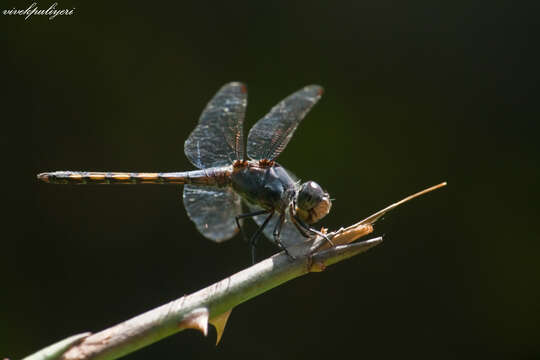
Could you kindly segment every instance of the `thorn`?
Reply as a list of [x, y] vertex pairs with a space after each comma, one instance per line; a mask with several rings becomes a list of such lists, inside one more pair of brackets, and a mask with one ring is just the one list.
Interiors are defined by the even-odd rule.
[[198, 330], [202, 332], [206, 337], [208, 330], [208, 321], [209, 313], [207, 308], [197, 308], [186, 315], [183, 319], [179, 324], [179, 327], [183, 329], [189, 328]]
[[232, 311], [232, 309], [229, 310], [213, 318], [209, 321], [215, 328], [217, 333], [216, 346], [218, 345], [221, 339], [227, 322], [230, 315]]
[[346, 245], [341, 245], [315, 253], [312, 257], [311, 265], [309, 271], [312, 272], [319, 272], [324, 270], [328, 266], [366, 251], [375, 246], [380, 244], [383, 240], [381, 237], [371, 239]]

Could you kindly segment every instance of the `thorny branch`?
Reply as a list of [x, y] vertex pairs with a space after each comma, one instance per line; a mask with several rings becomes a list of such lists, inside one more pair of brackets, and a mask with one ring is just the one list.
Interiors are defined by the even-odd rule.
[[244, 270], [199, 291], [168, 303], [95, 334], [86, 333], [72, 336], [27, 357], [26, 360], [50, 360], [115, 359], [187, 328], [195, 328], [207, 334], [208, 322], [216, 327], [219, 342], [229, 315], [234, 307], [285, 282], [310, 272], [322, 271], [328, 266], [363, 252], [381, 243], [381, 237], [355, 243], [353, 241], [372, 232], [374, 223], [386, 213], [405, 202], [446, 185], [442, 183], [401, 200], [355, 224], [327, 234], [336, 246], [330, 247], [327, 241], [321, 237], [287, 249], [296, 258], [293, 260], [283, 252], [277, 254]]

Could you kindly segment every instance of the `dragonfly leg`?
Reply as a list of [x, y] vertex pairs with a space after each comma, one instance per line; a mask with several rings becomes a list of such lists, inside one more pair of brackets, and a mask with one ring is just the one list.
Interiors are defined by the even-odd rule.
[[295, 226], [302, 236], [307, 237], [305, 238], [310, 238], [310, 236], [307, 232], [307, 228], [305, 225], [294, 213], [292, 205], [291, 205], [289, 209], [291, 221]]
[[273, 234], [274, 242], [281, 248], [282, 248], [291, 260], [295, 260], [296, 258], [292, 255], [289, 252], [285, 246], [281, 243], [280, 238], [281, 231], [285, 220], [285, 214], [281, 214], [279, 220], [274, 228]]
[[291, 219], [293, 223], [302, 236], [307, 237], [305, 238], [310, 238], [310, 235], [306, 233], [306, 228], [299, 224], [298, 219], [295, 217], [291, 217]]
[[297, 228], [302, 234], [302, 235], [306, 236], [306, 231], [311, 232], [309, 233], [315, 234], [324, 238], [332, 247], [336, 245], [330, 240], [330, 239], [327, 235], [317, 230], [303, 222], [299, 217], [291, 212], [293, 222]]
[[271, 211], [269, 215], [262, 224], [252, 236], [250, 240], [252, 263], [255, 264], [256, 260], [256, 248], [258, 239], [264, 229], [274, 214], [274, 211]]
[[237, 215], [235, 218], [237, 226], [241, 233], [243, 237], [245, 242], [249, 242], [249, 240], [243, 228], [240, 223], [240, 219], [246, 218], [249, 217], [253, 217], [259, 215], [265, 214], [269, 212], [268, 210], [261, 210], [253, 212]]
[[322, 237], [330, 244], [330, 246], [334, 247], [335, 245], [330, 239], [327, 235], [311, 227], [308, 227], [308, 230], [313, 233]]

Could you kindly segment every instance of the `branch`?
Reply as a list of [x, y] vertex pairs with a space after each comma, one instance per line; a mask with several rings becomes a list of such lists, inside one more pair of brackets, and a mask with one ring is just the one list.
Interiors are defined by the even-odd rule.
[[285, 282], [308, 273], [322, 271], [328, 266], [363, 252], [381, 243], [381, 237], [355, 243], [353, 241], [372, 232], [375, 221], [388, 211], [408, 200], [445, 185], [444, 183], [411, 196], [380, 211], [364, 220], [346, 228], [326, 234], [336, 246], [330, 247], [325, 239], [321, 237], [288, 248], [289, 253], [294, 256], [294, 260], [283, 252], [277, 254], [206, 288], [178, 299], [92, 335], [82, 334], [71, 337], [29, 356], [25, 360], [48, 360], [115, 359], [155, 342], [184, 329], [193, 328], [200, 330], [206, 335], [209, 322], [216, 327], [218, 335], [217, 342], [219, 342], [229, 315], [234, 307]]

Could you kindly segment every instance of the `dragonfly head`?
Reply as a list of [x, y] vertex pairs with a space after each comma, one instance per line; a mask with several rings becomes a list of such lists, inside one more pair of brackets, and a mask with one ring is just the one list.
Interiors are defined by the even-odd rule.
[[309, 224], [317, 222], [329, 213], [332, 204], [328, 193], [323, 190], [315, 181], [309, 181], [302, 184], [298, 192], [296, 199], [296, 205], [295, 209], [297, 214], [301, 220]]

